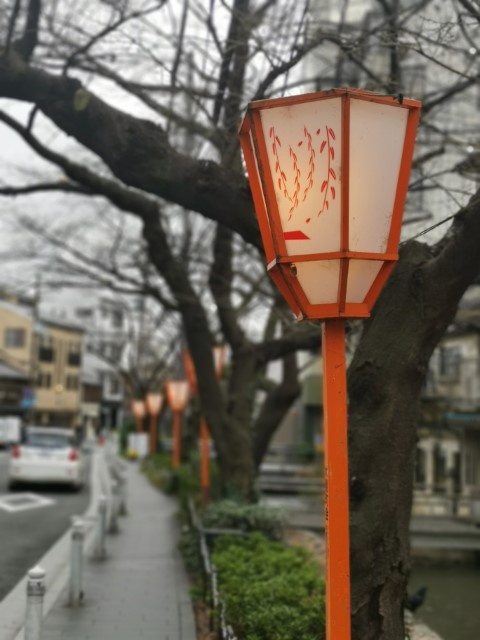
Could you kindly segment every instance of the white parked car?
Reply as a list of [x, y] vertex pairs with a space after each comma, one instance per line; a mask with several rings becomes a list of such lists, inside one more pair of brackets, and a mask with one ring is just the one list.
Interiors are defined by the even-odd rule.
[[32, 427], [26, 428], [19, 444], [12, 447], [10, 457], [8, 475], [8, 482], [11, 489], [20, 483], [57, 483], [68, 484], [79, 490], [83, 485], [86, 471], [84, 456], [76, 441], [75, 433], [72, 429], [51, 427]]

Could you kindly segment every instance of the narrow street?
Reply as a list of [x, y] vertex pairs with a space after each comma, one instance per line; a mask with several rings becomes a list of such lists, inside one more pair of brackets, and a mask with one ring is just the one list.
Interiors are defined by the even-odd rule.
[[71, 517], [84, 512], [89, 502], [89, 486], [84, 487], [80, 492], [74, 492], [68, 488], [41, 485], [26, 487], [20, 491], [9, 492], [7, 485], [7, 469], [9, 452], [1, 450], [0, 458], [0, 600], [4, 597], [37, 561], [57, 540], [70, 525]]

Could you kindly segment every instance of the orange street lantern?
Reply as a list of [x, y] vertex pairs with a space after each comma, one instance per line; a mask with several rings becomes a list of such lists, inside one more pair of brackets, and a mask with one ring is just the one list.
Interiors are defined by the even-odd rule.
[[136, 422], [136, 426], [137, 432], [142, 432], [143, 421], [145, 417], [145, 403], [141, 400], [132, 400], [131, 405], [131, 410]]
[[150, 392], [145, 395], [145, 406], [150, 417], [149, 434], [149, 451], [151, 455], [157, 452], [158, 438], [158, 417], [162, 408], [163, 402], [163, 397], [161, 393]]
[[[210, 490], [210, 473], [209, 468], [210, 446], [210, 438], [207, 424], [205, 419], [202, 415], [200, 423], [200, 468], [202, 495], [202, 500], [204, 504], [208, 501]], [[197, 393], [198, 389], [196, 373], [192, 359], [188, 351], [184, 350], [182, 356], [186, 375], [192, 392]], [[226, 349], [224, 345], [213, 346], [212, 354], [214, 361], [214, 366], [217, 379], [221, 377], [224, 369], [226, 354]]]
[[184, 410], [188, 402], [190, 393], [189, 382], [185, 380], [169, 380], [165, 386], [166, 396], [168, 404], [172, 412], [180, 412]]
[[420, 105], [417, 101], [378, 95], [370, 92], [345, 88], [324, 92], [250, 103], [240, 130], [240, 139], [267, 260], [267, 269], [278, 288], [298, 318], [324, 319], [322, 333], [325, 471], [326, 585], [326, 640], [351, 640], [350, 588], [347, 400], [344, 319], [368, 316], [397, 259], [404, 203], [407, 191]]
[[378, 95], [370, 92], [347, 88], [292, 97], [251, 103], [239, 132], [268, 265], [268, 272], [296, 315], [301, 318], [367, 317], [396, 261], [405, 198], [407, 190], [420, 105], [417, 101]]
[[158, 416], [161, 410], [163, 402], [163, 397], [161, 393], [155, 393], [151, 392], [146, 394], [145, 399], [145, 403], [148, 414], [152, 416]]
[[173, 433], [172, 464], [172, 468], [176, 469], [180, 466], [181, 456], [181, 427], [182, 413], [188, 403], [190, 392], [188, 380], [179, 380], [175, 381], [171, 380], [166, 383], [165, 388], [166, 398], [173, 415]]

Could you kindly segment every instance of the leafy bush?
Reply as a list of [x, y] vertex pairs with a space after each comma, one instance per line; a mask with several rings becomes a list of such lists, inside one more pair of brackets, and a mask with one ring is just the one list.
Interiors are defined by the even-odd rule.
[[306, 551], [296, 548], [289, 548], [277, 542], [268, 541], [263, 535], [256, 533], [246, 539], [226, 536], [216, 539], [212, 560], [217, 569], [220, 594], [225, 603], [227, 621], [233, 628], [237, 636], [243, 640], [325, 640], [324, 583], [315, 565]]
[[286, 515], [284, 511], [256, 504], [246, 503], [230, 500], [221, 500], [209, 504], [204, 511], [202, 517], [202, 522], [205, 528], [236, 529], [247, 532], [255, 531], [259, 531], [269, 538], [277, 540], [281, 539], [282, 528], [286, 520]]
[[[177, 496], [182, 506], [186, 505], [188, 498], [193, 497], [198, 503], [200, 500], [201, 491], [200, 484], [200, 470], [199, 457], [197, 453], [193, 453], [190, 457], [190, 459], [175, 470], [171, 470], [171, 455], [168, 453], [157, 453], [159, 454], [150, 455], [145, 458], [142, 463], [142, 470], [151, 482], [158, 488], [168, 494]], [[218, 471], [215, 463], [212, 460], [210, 465], [211, 483], [211, 493], [212, 497], [216, 496], [218, 483]]]

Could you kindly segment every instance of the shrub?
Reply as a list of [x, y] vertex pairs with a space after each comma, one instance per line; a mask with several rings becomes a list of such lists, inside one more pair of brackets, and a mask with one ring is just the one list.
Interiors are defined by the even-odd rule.
[[256, 533], [246, 539], [226, 536], [217, 539], [212, 558], [217, 569], [220, 594], [226, 605], [226, 618], [238, 637], [245, 640], [325, 640], [324, 583], [315, 565], [306, 551], [296, 548], [289, 548], [277, 542], [268, 541], [263, 535]]
[[260, 531], [266, 536], [272, 539], [277, 540], [281, 539], [282, 528], [286, 520], [286, 516], [285, 512], [281, 510], [263, 506], [257, 504], [245, 503], [232, 500], [221, 500], [209, 504], [204, 511], [202, 517], [202, 521], [205, 528], [213, 528], [238, 529], [245, 532]]
[[[175, 470], [171, 470], [171, 455], [168, 453], [158, 453], [156, 454], [147, 456], [142, 463], [142, 470], [152, 483], [158, 488], [168, 494], [177, 496], [183, 508], [187, 504], [188, 498], [192, 497], [199, 503], [201, 494], [200, 483], [200, 470], [199, 457], [197, 453], [192, 453], [188, 462], [183, 463]], [[217, 482], [218, 474], [214, 461], [211, 461], [210, 469], [212, 486], [211, 495], [214, 496], [217, 492], [218, 480]]]

